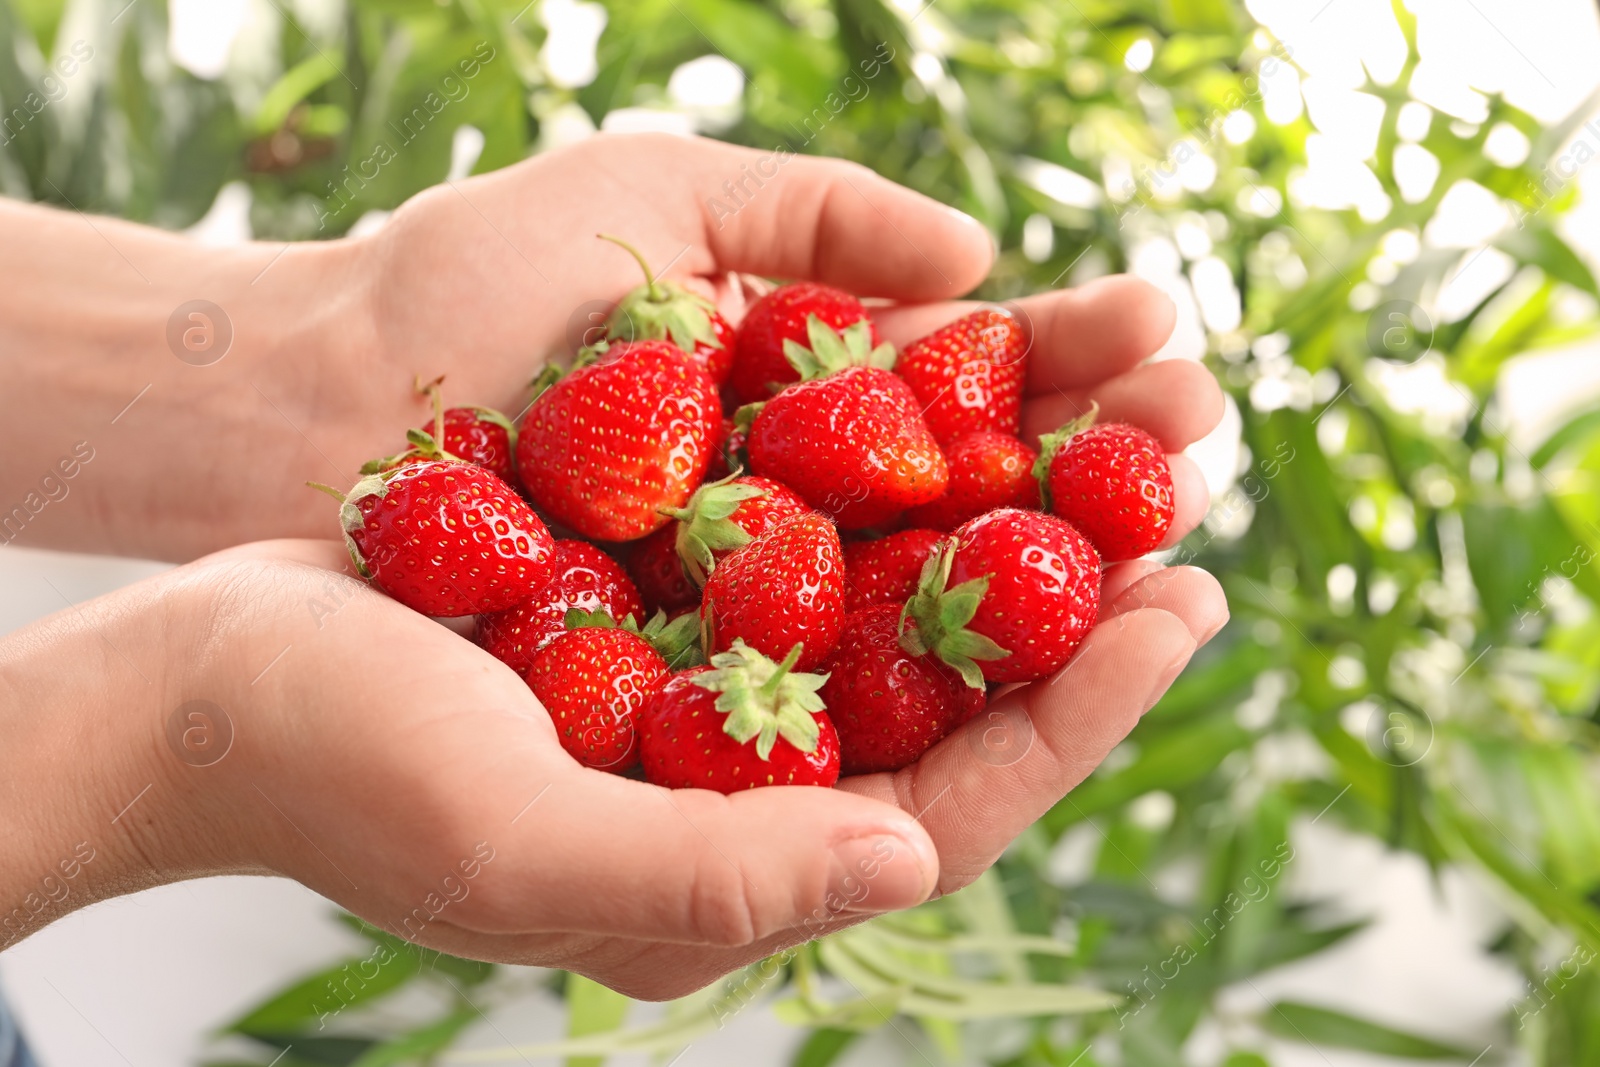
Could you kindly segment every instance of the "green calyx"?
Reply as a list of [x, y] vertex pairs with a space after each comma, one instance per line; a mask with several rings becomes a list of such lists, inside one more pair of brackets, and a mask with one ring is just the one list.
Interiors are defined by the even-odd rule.
[[1055, 431], [1041, 436], [1040, 449], [1031, 471], [1032, 475], [1039, 483], [1044, 511], [1048, 512], [1053, 510], [1049, 487], [1049, 474], [1054, 458], [1073, 437], [1094, 425], [1097, 419], [1099, 410], [1097, 402], [1091, 401], [1088, 411], [1064, 424]]
[[361, 466], [360, 473], [365, 476], [392, 471], [404, 462], [413, 459], [460, 462], [459, 458], [443, 450], [433, 435], [424, 430], [408, 429], [405, 436], [409, 447], [395, 455], [368, 461]]
[[[340, 521], [344, 542], [353, 564], [363, 579], [371, 579], [373, 575], [362, 556], [352, 534], [364, 528], [365, 520], [358, 506], [360, 501], [369, 497], [383, 498], [386, 494], [392, 472], [367, 472], [364, 467], [363, 476], [342, 499], [340, 509]], [[337, 491], [314, 483], [307, 483], [320, 490], [337, 496]]]
[[990, 576], [973, 579], [947, 589], [956, 551], [956, 542], [951, 540], [929, 557], [922, 569], [917, 593], [906, 603], [900, 618], [899, 645], [905, 651], [913, 656], [933, 655], [958, 672], [967, 685], [981, 689], [985, 683], [978, 661], [1003, 659], [1011, 654], [988, 637], [965, 628], [975, 615], [989, 584]]
[[641, 628], [631, 614], [619, 623], [607, 613], [599, 610], [591, 612], [580, 608], [571, 608], [564, 617], [564, 624], [568, 630], [586, 628], [621, 629], [640, 637], [664, 658], [670, 670], [678, 670], [699, 665], [705, 662], [699, 639], [699, 620], [692, 612], [670, 620], [664, 611], [659, 611]]
[[715, 552], [726, 552], [743, 546], [753, 538], [730, 518], [744, 502], [766, 496], [766, 491], [756, 486], [736, 481], [744, 472], [737, 467], [727, 478], [701, 486], [682, 509], [670, 509], [666, 512], [679, 522], [675, 548], [688, 573], [697, 586], [703, 586], [715, 564]]
[[818, 692], [829, 676], [792, 672], [803, 647], [797, 643], [782, 663], [777, 663], [737, 638], [728, 651], [710, 657], [712, 669], [693, 678], [694, 683], [719, 695], [714, 707], [727, 715], [723, 730], [739, 743], [755, 739], [757, 756], [767, 761], [779, 736], [805, 754], [815, 750], [819, 742], [819, 729], [813, 714], [825, 709]]
[[807, 320], [808, 347], [787, 338], [784, 342], [784, 354], [789, 363], [800, 375], [802, 381], [812, 381], [851, 367], [864, 366], [891, 371], [897, 358], [895, 347], [887, 342], [872, 347], [870, 323], [864, 319], [851, 324], [842, 333], [831, 328], [813, 313]]
[[629, 292], [615, 308], [606, 323], [606, 337], [615, 340], [667, 339], [686, 352], [693, 352], [698, 344], [723, 347], [712, 325], [715, 306], [712, 301], [679, 285], [656, 279], [642, 254], [626, 241], [608, 234], [598, 234], [600, 238], [619, 245], [637, 261], [646, 279], [645, 284]]

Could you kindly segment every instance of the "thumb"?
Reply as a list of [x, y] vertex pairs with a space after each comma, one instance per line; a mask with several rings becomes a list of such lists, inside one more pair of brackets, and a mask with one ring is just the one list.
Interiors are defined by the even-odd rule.
[[485, 933], [569, 932], [717, 946], [746, 945], [790, 930], [807, 939], [841, 914], [890, 911], [925, 901], [937, 882], [938, 858], [930, 838], [912, 816], [889, 804], [829, 789], [806, 787], [761, 788], [727, 797], [704, 790], [671, 791], [599, 772], [576, 771], [551, 783], [548, 796], [528, 812], [521, 838], [500, 852], [510, 861], [495, 880], [505, 892], [479, 897], [481, 908], [462, 924]]

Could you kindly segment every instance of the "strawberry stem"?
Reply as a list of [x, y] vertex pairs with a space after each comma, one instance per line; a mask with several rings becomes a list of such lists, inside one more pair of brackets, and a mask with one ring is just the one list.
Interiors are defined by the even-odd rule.
[[322, 483], [311, 481], [307, 481], [305, 485], [328, 495], [343, 504], [346, 498], [345, 494], [328, 485]]
[[619, 246], [629, 253], [638, 263], [645, 277], [649, 300], [658, 303], [665, 302], [670, 296], [656, 279], [642, 253], [631, 244], [617, 236], [602, 233], [595, 236]]

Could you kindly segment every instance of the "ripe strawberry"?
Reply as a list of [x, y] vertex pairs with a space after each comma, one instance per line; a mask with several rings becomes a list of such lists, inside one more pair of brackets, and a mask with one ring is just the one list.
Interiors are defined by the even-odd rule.
[[520, 484], [514, 465], [516, 429], [503, 414], [488, 407], [466, 406], [444, 409], [441, 389], [442, 377], [425, 384], [418, 382], [418, 391], [429, 397], [433, 407], [433, 420], [428, 430], [414, 429], [406, 432], [408, 447], [399, 454], [368, 462], [361, 467], [361, 474], [380, 473], [405, 464], [440, 459], [454, 459], [473, 464], [490, 471], [516, 489]]
[[1006, 309], [990, 306], [978, 310], [906, 346], [894, 368], [919, 399], [927, 425], [942, 446], [968, 433], [984, 430], [1018, 436], [1027, 355], [1031, 342], [1023, 323]]
[[896, 605], [871, 607], [848, 615], [837, 647], [820, 669], [829, 677], [820, 694], [841, 740], [842, 774], [855, 774], [897, 770], [918, 759], [925, 751], [986, 705], [986, 688], [967, 686], [959, 674], [930, 654], [909, 652], [901, 635], [901, 608]]
[[676, 520], [676, 550], [689, 577], [698, 585], [703, 585], [708, 574], [722, 558], [788, 518], [811, 511], [808, 505], [789, 488], [771, 479], [754, 476], [736, 476], [700, 486], [686, 507], [670, 512]]
[[479, 616], [473, 641], [520, 674], [528, 670], [538, 652], [565, 632], [568, 612], [574, 609], [590, 612], [600, 611], [617, 620], [645, 618], [638, 591], [620, 565], [600, 549], [579, 540], [556, 540], [550, 581], [509, 609]]
[[699, 608], [700, 590], [689, 577], [677, 552], [677, 523], [669, 523], [638, 542], [628, 559], [627, 570], [636, 585], [646, 609], [652, 612], [664, 610], [670, 613], [689, 606]]
[[1136, 558], [1158, 548], [1172, 525], [1175, 506], [1170, 466], [1158, 442], [1144, 430], [1127, 424], [1095, 424], [1098, 407], [1093, 405], [1087, 414], [1042, 439], [1042, 452], [1033, 468], [1049, 510], [1078, 527], [1108, 563]]
[[800, 282], [783, 285], [760, 297], [749, 309], [738, 329], [731, 383], [740, 404], [767, 399], [780, 387], [798, 380], [798, 374], [787, 356], [789, 345], [807, 345], [809, 320], [814, 316], [833, 330], [842, 331], [859, 321], [866, 321], [873, 347], [881, 340], [859, 299], [841, 290], [812, 282]]
[[839, 776], [839, 740], [816, 692], [827, 679], [815, 674], [794, 673], [794, 653], [779, 664], [738, 641], [727, 651], [712, 657], [711, 665], [677, 673], [656, 691], [638, 717], [641, 757], [647, 781], [668, 788], [706, 788], [726, 794], [769, 785], [833, 785]]
[[911, 510], [904, 518], [913, 525], [946, 531], [986, 512], [1002, 507], [1036, 508], [1040, 506], [1039, 486], [1032, 469], [1038, 454], [1015, 437], [986, 430], [965, 435], [943, 449], [950, 471], [948, 486], [944, 495], [930, 503]]
[[564, 749], [586, 766], [621, 773], [638, 764], [636, 714], [669, 674], [667, 663], [642, 637], [622, 629], [583, 627], [561, 633], [535, 656], [525, 676], [529, 686], [551, 716]]
[[630, 244], [616, 237], [601, 233], [600, 238], [619, 245], [637, 261], [645, 277], [645, 284], [629, 292], [619, 303], [607, 320], [606, 335], [610, 341], [668, 340], [687, 353], [717, 386], [726, 381], [733, 363], [734, 328], [716, 309], [712, 301], [677, 284], [656, 279], [642, 254]]
[[641, 537], [667, 522], [660, 509], [682, 506], [703, 477], [720, 423], [720, 408], [715, 386], [674, 344], [657, 340], [618, 343], [557, 381], [536, 399], [520, 427], [517, 466], [531, 497], [555, 520], [594, 540], [627, 540]]
[[839, 336], [815, 318], [811, 319], [811, 351], [792, 345], [790, 351], [805, 380], [784, 390], [762, 406], [751, 427], [748, 449], [754, 474], [782, 479], [812, 506], [833, 517], [843, 529], [862, 529], [882, 524], [904, 510], [934, 500], [944, 493], [948, 477], [945, 460], [918, 412], [918, 402], [904, 382], [884, 368], [893, 356], [889, 345], [871, 349], [866, 325], [858, 323]]
[[346, 544], [359, 573], [401, 603], [427, 615], [453, 617], [506, 609], [549, 582], [556, 547], [546, 526], [510, 486], [486, 470], [466, 463], [430, 460], [363, 477], [343, 500], [340, 516]]
[[929, 555], [946, 536], [939, 531], [923, 529], [907, 529], [876, 540], [851, 542], [843, 546], [845, 569], [845, 607], [847, 612], [856, 612], [868, 607], [890, 605], [898, 609], [916, 593], [921, 572]]
[[727, 651], [740, 640], [768, 656], [787, 656], [796, 645], [803, 645], [796, 669], [807, 670], [824, 659], [837, 640], [843, 614], [843, 559], [838, 534], [830, 521], [813, 512], [792, 517], [723, 559], [707, 579], [702, 598], [703, 647], [708, 655]]
[[961, 673], [968, 683], [1029, 681], [1053, 673], [1067, 662], [1097, 620], [1101, 576], [1099, 558], [1091, 544], [1067, 522], [1040, 512], [1005, 507], [958, 526], [945, 550], [928, 561], [917, 595], [907, 604], [906, 615], [916, 626], [906, 631], [909, 651], [932, 652]]

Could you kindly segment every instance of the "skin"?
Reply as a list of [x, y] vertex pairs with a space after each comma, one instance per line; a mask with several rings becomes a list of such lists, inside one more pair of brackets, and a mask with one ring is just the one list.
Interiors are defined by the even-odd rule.
[[[22, 544], [196, 561], [35, 623], [0, 641], [0, 731], [9, 758], [0, 796], [0, 904], [14, 919], [1, 944], [94, 900], [185, 878], [243, 872], [291, 876], [376, 924], [428, 946], [475, 958], [566, 967], [641, 999], [678, 997], [750, 961], [852, 922], [961, 888], [1106, 756], [1228, 617], [1220, 588], [1205, 572], [1135, 561], [1108, 570], [1101, 621], [1063, 677], [1005, 689], [986, 712], [904, 771], [847, 779], [838, 789], [768, 788], [730, 797], [698, 790], [671, 792], [576, 765], [560, 748], [550, 721], [517, 674], [457, 635], [357, 582], [334, 541], [332, 503], [302, 487], [307, 479], [347, 484], [361, 460], [394, 450], [404, 428], [426, 417], [412, 379], [446, 373], [449, 396], [515, 410], [541, 354], [565, 349], [574, 309], [617, 298], [638, 281], [634, 262], [593, 233], [626, 233], [671, 278], [700, 286], [736, 316], [740, 295], [728, 272], [815, 279], [896, 302], [875, 311], [886, 339], [902, 344], [963, 313], [954, 299], [986, 275], [992, 243], [975, 221], [847, 163], [792, 156], [729, 218], [706, 202], [766, 155], [709, 142], [650, 136], [602, 139], [418, 195], [373, 238], [214, 250], [128, 224], [0, 202], [9, 255], [0, 271], [0, 348], [11, 385], [0, 397], [12, 435], [0, 500], [22, 500], [77, 440], [91, 440], [96, 455], [15, 539]], [[1217, 424], [1221, 393], [1204, 369], [1186, 362], [1142, 363], [1169, 336], [1175, 312], [1164, 296], [1136, 279], [1112, 278], [1021, 302], [1035, 329], [1025, 426], [1034, 435], [1096, 400], [1107, 417], [1142, 424], [1175, 453]], [[222, 306], [235, 328], [232, 349], [202, 368], [175, 359], [163, 335], [172, 308], [200, 295]], [[214, 702], [232, 724], [232, 745], [219, 761], [195, 767], [166, 736], [175, 708], [195, 698]], [[1176, 541], [1204, 517], [1206, 488], [1190, 461], [1175, 454]], [[82, 840], [95, 847], [62, 896], [42, 884]], [[1019, 758], [993, 750], [995, 724], [1032, 738]]]

